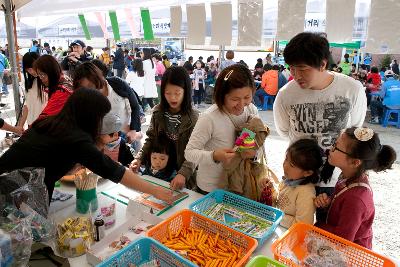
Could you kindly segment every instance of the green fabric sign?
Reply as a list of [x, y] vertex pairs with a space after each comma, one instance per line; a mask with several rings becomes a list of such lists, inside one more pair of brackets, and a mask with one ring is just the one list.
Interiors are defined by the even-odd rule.
[[117, 16], [115, 11], [109, 11], [109, 14], [112, 27], [114, 37], [115, 41], [119, 41], [120, 39], [120, 35], [118, 23]]
[[[356, 42], [346, 43], [329, 43], [330, 47], [335, 47], [351, 49], [360, 49], [361, 45], [361, 42], [359, 41], [354, 41]], [[279, 45], [281, 46], [289, 44], [288, 43], [288, 41], [279, 41]]]
[[141, 12], [141, 16], [144, 32], [144, 39], [147, 40], [154, 40], [154, 36], [152, 26], [149, 10], [147, 9], [143, 9], [142, 7]]
[[87, 25], [86, 20], [83, 14], [79, 14], [79, 19], [83, 30], [85, 35], [85, 37], [87, 40], [91, 40], [91, 36]]

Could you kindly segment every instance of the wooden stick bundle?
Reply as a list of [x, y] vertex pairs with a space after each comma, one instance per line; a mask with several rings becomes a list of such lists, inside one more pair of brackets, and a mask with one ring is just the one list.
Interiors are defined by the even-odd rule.
[[97, 187], [98, 176], [96, 174], [92, 173], [87, 174], [87, 172], [82, 173], [84, 174], [75, 174], [74, 182], [76, 186], [77, 189], [82, 190], [89, 190]]

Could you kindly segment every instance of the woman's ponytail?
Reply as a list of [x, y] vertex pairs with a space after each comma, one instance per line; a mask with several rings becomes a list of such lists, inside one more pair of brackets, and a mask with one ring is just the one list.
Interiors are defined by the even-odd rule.
[[395, 151], [392, 147], [387, 145], [383, 145], [380, 151], [377, 155], [376, 162], [376, 166], [374, 169], [374, 171], [378, 172], [386, 170], [391, 168], [397, 156]]

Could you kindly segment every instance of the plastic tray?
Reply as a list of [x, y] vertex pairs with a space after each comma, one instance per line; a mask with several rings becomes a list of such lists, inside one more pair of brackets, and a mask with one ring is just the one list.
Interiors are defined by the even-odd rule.
[[[259, 247], [267, 240], [269, 236], [273, 234], [283, 217], [284, 213], [280, 210], [260, 203], [246, 198], [233, 193], [218, 189], [195, 201], [188, 208], [213, 220], [215, 219], [209, 217], [204, 214], [214, 203], [225, 203], [230, 205], [234, 207], [245, 211], [251, 214], [267, 220], [273, 223], [267, 232], [260, 237], [253, 236], [234, 228], [232, 228], [236, 230], [250, 236], [258, 241], [258, 245]], [[218, 221], [220, 223], [224, 224], [224, 222]], [[229, 225], [226, 226], [230, 227]]]
[[246, 265], [246, 267], [286, 267], [286, 265], [285, 265], [267, 257], [259, 255], [251, 259]]
[[240, 261], [238, 262], [236, 266], [244, 266], [257, 246], [257, 242], [256, 240], [215, 221], [189, 210], [183, 210], [173, 215], [164, 221], [150, 229], [147, 233], [148, 236], [153, 238], [160, 242], [168, 235], [168, 231], [174, 234], [181, 228], [192, 228], [204, 231], [209, 234], [216, 235], [218, 232], [220, 239], [228, 240], [237, 246], [241, 248], [244, 255]]
[[302, 223], [296, 223], [281, 237], [273, 243], [271, 249], [274, 254], [275, 259], [289, 266], [300, 266], [281, 255], [282, 249], [286, 246], [293, 251], [297, 258], [301, 260], [305, 257], [307, 253], [303, 245], [305, 236], [309, 231], [324, 238], [335, 244], [337, 248], [345, 254], [347, 258], [349, 266], [378, 267], [395, 267], [395, 264], [391, 260], [372, 251], [352, 242], [332, 234], [326, 231], [311, 225]]
[[173, 252], [166, 247], [152, 239], [143, 237], [138, 239], [121, 250], [116, 253], [112, 256], [97, 266], [98, 267], [127, 267], [130, 263], [135, 265], [139, 265], [149, 261], [155, 259], [159, 261], [162, 267], [172, 267], [176, 266], [181, 267], [192, 267], [197, 266], [189, 261], [181, 257], [177, 254]]

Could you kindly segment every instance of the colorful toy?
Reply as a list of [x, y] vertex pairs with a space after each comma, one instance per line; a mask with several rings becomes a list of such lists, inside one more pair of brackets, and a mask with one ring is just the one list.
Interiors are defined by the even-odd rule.
[[250, 130], [244, 127], [239, 137], [236, 139], [235, 144], [234, 150], [239, 152], [251, 149], [255, 149], [256, 147], [255, 137], [255, 133]]

